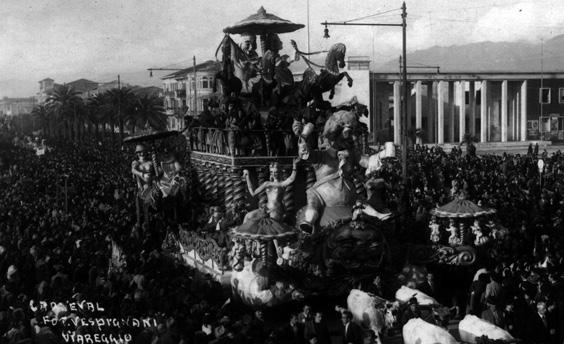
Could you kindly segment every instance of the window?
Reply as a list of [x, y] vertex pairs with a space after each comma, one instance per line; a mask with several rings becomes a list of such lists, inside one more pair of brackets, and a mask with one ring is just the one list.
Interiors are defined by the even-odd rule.
[[207, 89], [208, 87], [208, 79], [207, 77], [203, 77], [202, 80], [202, 88]]
[[559, 102], [560, 104], [564, 103], [564, 88], [559, 88], [559, 92], [558, 96]]
[[539, 91], [539, 103], [542, 104], [550, 104], [551, 102], [551, 89], [549, 88], [540, 88]]

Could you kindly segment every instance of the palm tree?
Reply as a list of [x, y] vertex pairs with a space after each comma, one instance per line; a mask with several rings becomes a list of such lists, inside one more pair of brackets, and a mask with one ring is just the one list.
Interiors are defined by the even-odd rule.
[[128, 88], [116, 88], [107, 91], [106, 94], [108, 103], [109, 104], [114, 115], [113, 117], [117, 120], [119, 128], [120, 139], [124, 139], [124, 127], [126, 120], [130, 117], [134, 110], [134, 107], [136, 103], [136, 97], [134, 93]]
[[142, 128], [145, 129], [150, 127], [156, 130], [166, 130], [166, 116], [163, 105], [163, 100], [159, 97], [146, 95], [138, 98], [135, 108], [137, 123], [142, 123]]
[[[70, 137], [70, 130], [69, 121], [76, 125], [77, 111], [83, 105], [82, 99], [78, 96], [79, 92], [74, 91], [71, 87], [64, 85], [55, 89], [52, 95], [47, 99], [47, 106], [50, 112], [54, 115], [54, 119], [61, 123], [58, 124], [64, 127], [63, 133], [65, 138]], [[75, 129], [75, 138], [78, 139], [78, 135]]]
[[31, 114], [37, 118], [40, 122], [44, 136], [50, 138], [52, 134], [51, 129], [50, 113], [48, 107], [44, 105], [36, 105], [32, 110]]
[[100, 126], [111, 122], [110, 119], [112, 115], [111, 111], [111, 107], [108, 102], [105, 92], [104, 94], [98, 94], [93, 96], [88, 99], [87, 108], [87, 116], [90, 122], [94, 124], [94, 128], [96, 137], [99, 137]]

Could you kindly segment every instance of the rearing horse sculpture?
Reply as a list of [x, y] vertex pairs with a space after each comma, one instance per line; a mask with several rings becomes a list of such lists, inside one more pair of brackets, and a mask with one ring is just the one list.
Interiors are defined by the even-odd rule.
[[[341, 43], [337, 43], [332, 46], [328, 52], [326, 57], [324, 66], [317, 65], [305, 56], [311, 55], [317, 53], [305, 53], [299, 50], [295, 41], [291, 39], [291, 43], [295, 50], [296, 55], [295, 60], [299, 60], [299, 58], [303, 58], [308, 67], [304, 72], [302, 81], [300, 84], [300, 90], [306, 103], [310, 100], [314, 100], [318, 105], [323, 103], [322, 94], [328, 91], [331, 91], [329, 98], [332, 99], [335, 92], [335, 85], [341, 81], [345, 77], [347, 78], [348, 86], [352, 88], [353, 80], [347, 72], [340, 72], [339, 68], [345, 68], [345, 62], [346, 46]], [[317, 75], [312, 66], [321, 68], [320, 73]]]

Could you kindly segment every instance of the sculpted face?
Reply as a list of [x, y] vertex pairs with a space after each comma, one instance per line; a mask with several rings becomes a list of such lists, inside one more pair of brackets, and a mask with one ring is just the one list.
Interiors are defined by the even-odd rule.
[[329, 117], [324, 126], [323, 136], [328, 139], [328, 140], [335, 149], [340, 150], [345, 150], [354, 148], [354, 136], [359, 124], [355, 113], [343, 110], [334, 113]]
[[280, 176], [280, 174], [279, 165], [276, 163], [270, 165], [270, 176], [271, 180], [278, 180]]

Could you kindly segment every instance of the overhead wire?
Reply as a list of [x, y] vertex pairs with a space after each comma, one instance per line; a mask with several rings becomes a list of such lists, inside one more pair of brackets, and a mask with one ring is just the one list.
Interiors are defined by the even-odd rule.
[[346, 23], [369, 18], [382, 15], [388, 13], [395, 11], [401, 10], [401, 8], [395, 8], [397, 9], [393, 9], [386, 11], [384, 11], [373, 14], [366, 16], [356, 18], [345, 21], [343, 22]]

